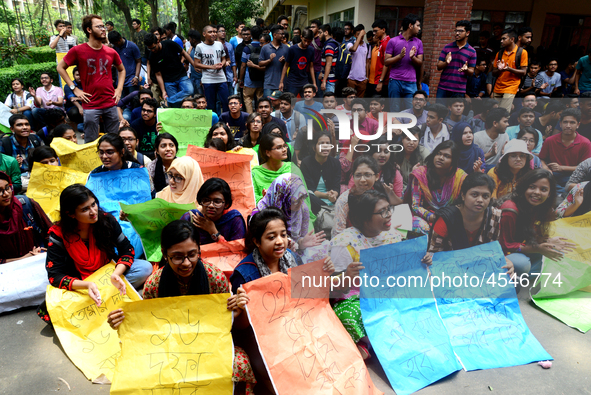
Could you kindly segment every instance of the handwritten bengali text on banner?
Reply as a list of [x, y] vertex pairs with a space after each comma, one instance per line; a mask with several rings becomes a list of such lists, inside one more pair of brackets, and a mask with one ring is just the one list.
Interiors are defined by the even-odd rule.
[[97, 140], [85, 144], [79, 145], [69, 140], [61, 138], [54, 138], [50, 146], [55, 150], [60, 160], [61, 165], [76, 170], [86, 173], [89, 173], [97, 167], [103, 165], [97, 153]]
[[[308, 394], [384, 394], [374, 386], [364, 362], [355, 344], [335, 314], [326, 298], [319, 299], [305, 298], [305, 287], [296, 286], [293, 293], [288, 274], [276, 273], [242, 285], [250, 297], [246, 310], [275, 389], [279, 395], [290, 394], [297, 388], [297, 393]], [[312, 276], [322, 272], [323, 261], [318, 261], [303, 265]]]
[[206, 244], [201, 246], [201, 255], [202, 259], [222, 270], [228, 279], [228, 281], [234, 269], [247, 254], [244, 252], [245, 248], [245, 244], [244, 239], [237, 239], [239, 240], [234, 240], [223, 243], [214, 243]]
[[27, 192], [27, 196], [34, 199], [38, 203], [53, 222], [60, 221], [60, 205], [59, 201], [61, 193], [67, 186], [78, 183], [84, 185], [89, 174], [63, 166], [55, 166], [35, 163], [31, 175]]
[[111, 395], [160, 394], [192, 394], [231, 395], [233, 391], [232, 373], [233, 359], [233, 346], [231, 333], [232, 319], [232, 312], [227, 309], [227, 300], [230, 294], [213, 294], [209, 295], [187, 296], [151, 299], [127, 304], [123, 307], [125, 318], [119, 329], [121, 341], [121, 355], [118, 359], [116, 371], [111, 390]]
[[112, 284], [110, 278], [115, 268], [115, 264], [109, 263], [84, 280], [96, 283], [101, 295], [102, 304], [98, 307], [88, 295], [87, 290], [69, 291], [48, 286], [46, 296], [47, 307], [56, 333], [65, 352], [72, 361], [84, 374], [90, 380], [95, 380], [103, 375], [112, 382], [116, 360], [120, 353], [119, 337], [116, 331], [112, 330], [106, 321], [109, 312], [122, 307], [126, 302], [137, 301], [141, 299], [134, 289], [126, 280], [126, 295], [121, 296], [118, 290]]
[[232, 208], [240, 211], [245, 220], [255, 207], [254, 189], [253, 188], [250, 164], [250, 157], [247, 155], [221, 152], [216, 150], [189, 145], [187, 155], [198, 161], [205, 181], [211, 178], [222, 178], [228, 183], [232, 192]]
[[159, 108], [157, 111], [157, 118], [158, 122], [162, 123], [162, 129], [160, 133], [166, 132], [172, 134], [177, 139], [179, 146], [177, 156], [185, 156], [188, 145], [191, 144], [203, 147], [205, 142], [206, 136], [212, 125], [212, 114], [211, 110], [182, 109], [174, 109], [170, 108], [166, 109]]

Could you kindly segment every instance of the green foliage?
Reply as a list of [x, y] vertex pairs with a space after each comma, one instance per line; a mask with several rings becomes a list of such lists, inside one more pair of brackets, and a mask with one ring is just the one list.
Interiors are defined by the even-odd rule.
[[26, 64], [30, 58], [29, 51], [29, 47], [21, 44], [17, 44], [15, 45], [0, 45], [0, 57], [4, 65], [11, 66], [15, 64]]
[[264, 8], [261, 0], [235, 0], [230, 2], [222, 0], [211, 0], [210, 5], [210, 19], [212, 23], [223, 24], [229, 33], [228, 40], [230, 37], [230, 32], [234, 32], [233, 26], [236, 21], [243, 21], [247, 23], [252, 19], [262, 16], [264, 13]]
[[55, 49], [52, 49], [48, 46], [44, 46], [42, 47], [31, 47], [29, 53], [33, 63], [37, 63], [56, 62], [56, 54]]
[[9, 26], [16, 26], [17, 24], [17, 20], [16, 13], [12, 10], [8, 8], [8, 6], [7, 5], [4, 9], [0, 10], [0, 23], [7, 23], [11, 25]]
[[41, 72], [49, 72], [54, 80], [54, 84], [58, 85], [58, 75], [56, 71], [56, 62], [54, 59], [52, 62], [48, 62], [26, 65], [18, 65], [11, 67], [0, 69], [0, 99], [3, 100], [12, 92], [11, 87], [11, 81], [16, 78], [22, 79], [26, 87], [32, 86], [36, 87], [40, 86], [40, 76]]

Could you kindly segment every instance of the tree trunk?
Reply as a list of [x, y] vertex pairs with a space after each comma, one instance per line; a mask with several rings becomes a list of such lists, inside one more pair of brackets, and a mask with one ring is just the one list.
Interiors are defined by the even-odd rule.
[[[7, 26], [10, 39], [9, 44], [12, 42], [13, 45], [14, 43], [12, 36], [12, 33], [10, 28], [10, 24], [7, 17], [6, 6], [4, 1], [2, 1], [2, 5], [4, 13], [4, 16], [7, 23]], [[15, 34], [16, 36], [16, 31]]]
[[181, 0], [177, 0], [177, 15], [178, 23], [177, 34], [180, 34], [181, 30], [182, 32], [181, 25], [181, 16], [182, 6], [182, 2]]
[[112, 0], [112, 2], [124, 15], [128, 28], [128, 32], [126, 32], [130, 35], [127, 37], [131, 38], [131, 32], [133, 31], [132, 24], [132, 18], [129, 6], [126, 0]]
[[144, 0], [146, 4], [150, 7], [151, 12], [150, 19], [150, 27], [158, 27], [158, 0]]
[[190, 28], [200, 30], [209, 23], [209, 0], [184, 0], [185, 7], [187, 11], [190, 27]]
[[29, 16], [32, 32], [35, 43], [35, 46], [39, 46], [39, 43], [36, 37], [35, 30], [35, 28], [33, 22], [32, 14], [31, 14], [28, 2], [25, 0], [25, 6]]

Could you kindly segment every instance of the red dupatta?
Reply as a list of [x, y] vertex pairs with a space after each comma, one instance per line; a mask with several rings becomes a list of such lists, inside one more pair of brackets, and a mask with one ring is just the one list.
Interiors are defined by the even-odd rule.
[[96, 240], [93, 233], [92, 226], [89, 232], [88, 248], [79, 235], [64, 237], [60, 225], [55, 225], [51, 227], [50, 232], [52, 232], [63, 240], [66, 250], [75, 263], [76, 269], [80, 272], [82, 280], [89, 276], [108, 262], [108, 258], [107, 253], [99, 249], [96, 244]]

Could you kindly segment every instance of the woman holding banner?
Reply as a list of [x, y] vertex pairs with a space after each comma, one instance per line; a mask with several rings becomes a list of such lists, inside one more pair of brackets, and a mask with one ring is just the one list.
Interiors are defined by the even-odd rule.
[[244, 219], [239, 211], [235, 209], [231, 209], [232, 203], [232, 195], [230, 187], [224, 179], [216, 178], [212, 178], [204, 182], [197, 195], [197, 203], [202, 206], [202, 210], [194, 209], [184, 214], [181, 219], [191, 222], [196, 228], [196, 231], [199, 235], [199, 244], [203, 245], [218, 242], [225, 242], [244, 238], [246, 233], [246, 227]]
[[[124, 273], [127, 281], [137, 289], [141, 288], [152, 270], [152, 264], [143, 260], [134, 260], [134, 250], [115, 218], [101, 209], [98, 200], [92, 191], [80, 184], [74, 184], [63, 190], [60, 196], [60, 212], [61, 220], [49, 230], [49, 238], [46, 267], [50, 284], [55, 287], [68, 290], [79, 289], [86, 289], [90, 297], [99, 307], [102, 303], [97, 284], [83, 280], [114, 259], [116, 267], [111, 276], [111, 282], [122, 294], [126, 294], [126, 286], [121, 277]], [[48, 323], [49, 318], [43, 306], [38, 309], [38, 315]]]
[[173, 161], [165, 175], [169, 185], [156, 194], [156, 198], [160, 198], [170, 203], [185, 204], [193, 203], [197, 201], [198, 192], [204, 182], [202, 173], [199, 165], [196, 160], [189, 156], [184, 156]]
[[14, 195], [13, 185], [10, 177], [5, 173], [0, 170], [0, 264], [26, 258], [42, 252], [47, 244], [47, 233], [52, 224], [47, 216], [37, 202], [24, 196], [18, 197]]
[[[200, 259], [200, 236], [196, 229], [188, 221], [176, 220], [163, 227], [161, 237], [162, 259], [160, 268], [150, 276], [146, 282], [143, 292], [143, 299], [189, 295], [199, 295], [225, 293], [231, 293], [228, 281], [220, 269]], [[234, 346], [235, 350], [232, 381], [237, 382], [237, 393], [254, 394], [253, 389], [256, 382], [248, 357], [242, 348]], [[234, 326], [237, 322], [236, 318], [242, 313], [248, 300], [248, 296], [240, 286], [228, 300], [227, 309], [233, 311], [234, 317]], [[125, 318], [123, 309], [118, 309], [109, 313], [108, 322], [113, 329], [117, 329]]]
[[575, 244], [567, 242], [565, 238], [559, 237], [550, 238], [550, 222], [555, 220], [556, 215], [553, 207], [556, 200], [556, 183], [554, 177], [550, 171], [543, 169], [536, 169], [529, 172], [518, 181], [516, 186], [512, 193], [500, 199], [497, 203], [501, 207], [502, 214], [500, 223], [501, 231], [499, 241], [508, 259], [512, 261], [517, 273], [527, 273], [531, 272], [540, 273], [543, 255], [553, 260], [560, 260], [563, 256], [575, 248]]
[[[359, 260], [361, 250], [402, 241], [402, 234], [391, 226], [392, 215], [393, 211], [387, 196], [375, 190], [367, 190], [361, 194], [348, 194], [348, 205], [350, 209], [348, 215], [350, 221], [353, 226], [344, 230], [331, 241], [329, 252], [331, 258], [337, 271], [341, 271], [339, 284], [346, 294], [334, 303], [333, 309], [356, 344], [363, 358], [367, 360], [370, 356], [368, 349], [369, 341], [362, 321], [359, 297], [360, 292], [359, 288], [351, 285], [364, 267]], [[421, 261], [427, 265], [431, 264], [432, 256], [428, 252]]]
[[94, 174], [108, 171], [132, 168], [140, 168], [140, 165], [127, 149], [122, 139], [119, 135], [112, 133], [107, 133], [100, 138], [98, 142], [98, 148], [97, 152], [101, 161], [104, 164], [91, 171], [91, 174]]
[[168, 170], [176, 156], [178, 149], [178, 142], [174, 136], [169, 133], [160, 133], [155, 140], [155, 145], [156, 149], [155, 154], [156, 159], [147, 166], [148, 172], [153, 185], [152, 196], [159, 192], [167, 186], [167, 183], [165, 174]]

